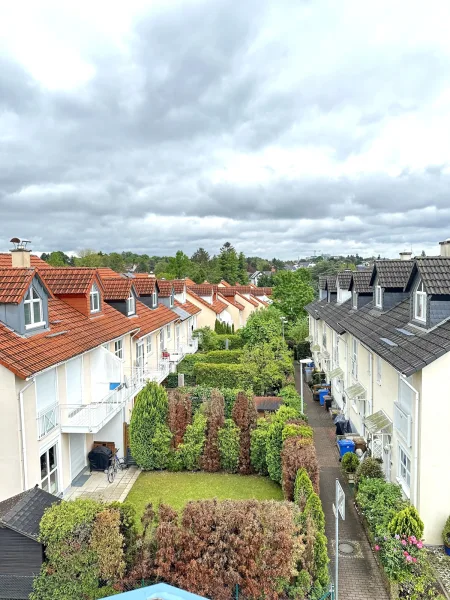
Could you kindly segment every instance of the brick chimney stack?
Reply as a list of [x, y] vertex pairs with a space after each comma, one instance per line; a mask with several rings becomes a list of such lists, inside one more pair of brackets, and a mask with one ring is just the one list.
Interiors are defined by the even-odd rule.
[[18, 238], [12, 238], [10, 241], [14, 244], [14, 248], [11, 250], [12, 260], [12, 268], [30, 268], [31, 266], [30, 253], [31, 255], [31, 249], [28, 249], [27, 246], [30, 242], [29, 240], [21, 240]]

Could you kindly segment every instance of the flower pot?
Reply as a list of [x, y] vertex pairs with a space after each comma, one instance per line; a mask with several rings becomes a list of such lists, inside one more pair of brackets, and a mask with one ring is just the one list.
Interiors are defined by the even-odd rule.
[[348, 483], [350, 484], [354, 484], [355, 473], [347, 473]]
[[446, 554], [450, 556], [450, 545], [449, 547], [446, 543], [444, 546], [444, 550]]

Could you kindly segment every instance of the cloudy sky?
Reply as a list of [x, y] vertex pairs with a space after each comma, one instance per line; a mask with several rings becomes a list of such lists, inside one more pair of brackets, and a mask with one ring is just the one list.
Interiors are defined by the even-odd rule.
[[170, 254], [181, 248], [190, 255], [200, 245], [214, 253], [226, 239], [248, 255], [289, 258], [320, 252], [395, 255], [405, 248], [436, 254], [438, 241], [450, 237], [450, 2], [446, 0], [376, 0], [152, 0], [17, 0], [0, 3], [0, 249], [8, 249], [11, 236], [32, 239], [34, 251], [94, 249]]

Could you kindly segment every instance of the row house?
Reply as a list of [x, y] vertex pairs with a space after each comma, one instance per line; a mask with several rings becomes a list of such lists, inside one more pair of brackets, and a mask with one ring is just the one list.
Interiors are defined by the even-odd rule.
[[412, 258], [409, 253], [402, 253], [400, 260], [377, 260], [371, 270], [333, 276], [334, 286], [327, 276], [319, 282], [320, 299], [308, 305], [311, 348], [316, 362], [325, 372], [330, 383], [334, 403], [350, 422], [353, 431], [365, 437], [372, 455], [381, 459], [386, 478], [401, 485], [404, 494], [419, 511], [425, 524], [425, 541], [430, 544], [441, 544], [441, 531], [448, 514], [447, 496], [450, 492], [450, 481], [445, 477], [447, 462], [444, 447], [450, 422], [450, 394], [444, 382], [450, 367], [450, 241], [441, 242], [441, 256]]
[[61, 496], [86, 466], [88, 452], [95, 442], [111, 442], [124, 453], [124, 426], [129, 420], [135, 397], [149, 379], [160, 383], [187, 352], [196, 351], [196, 344], [189, 345], [200, 309], [185, 300], [185, 288], [163, 285], [150, 278], [139, 280], [119, 276], [112, 271], [83, 268], [50, 268], [45, 262], [37, 260], [23, 246], [7, 255], [1, 255], [0, 278], [0, 386], [3, 417], [0, 427], [4, 448], [1, 472], [3, 484], [0, 491], [0, 501], [35, 486]]

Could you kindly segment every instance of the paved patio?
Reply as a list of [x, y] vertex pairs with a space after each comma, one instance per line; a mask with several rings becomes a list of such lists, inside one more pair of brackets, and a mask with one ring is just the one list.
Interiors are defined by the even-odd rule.
[[[304, 398], [307, 416], [314, 431], [315, 445], [320, 468], [320, 494], [325, 515], [331, 573], [334, 580], [335, 548], [335, 519], [332, 507], [335, 500], [335, 482], [338, 478], [346, 495], [345, 521], [340, 520], [339, 527], [339, 547], [344, 541], [348, 544], [346, 550], [350, 547], [354, 550], [351, 554], [347, 554], [343, 551], [339, 551], [339, 597], [348, 600], [384, 600], [388, 599], [374, 555], [358, 517], [354, 505], [352, 492], [341, 472], [335, 434], [335, 427], [329, 414], [318, 402], [313, 401], [309, 387], [305, 384], [304, 389]], [[299, 365], [295, 363], [296, 386], [300, 391], [299, 374]]]
[[133, 485], [140, 473], [140, 469], [135, 466], [130, 466], [129, 468], [117, 473], [113, 483], [108, 483], [105, 472], [92, 472], [89, 476], [89, 467], [83, 474], [88, 476], [87, 481], [80, 486], [71, 486], [64, 496], [64, 500], [73, 500], [77, 498], [89, 498], [108, 502], [117, 501], [123, 502], [126, 498]]

